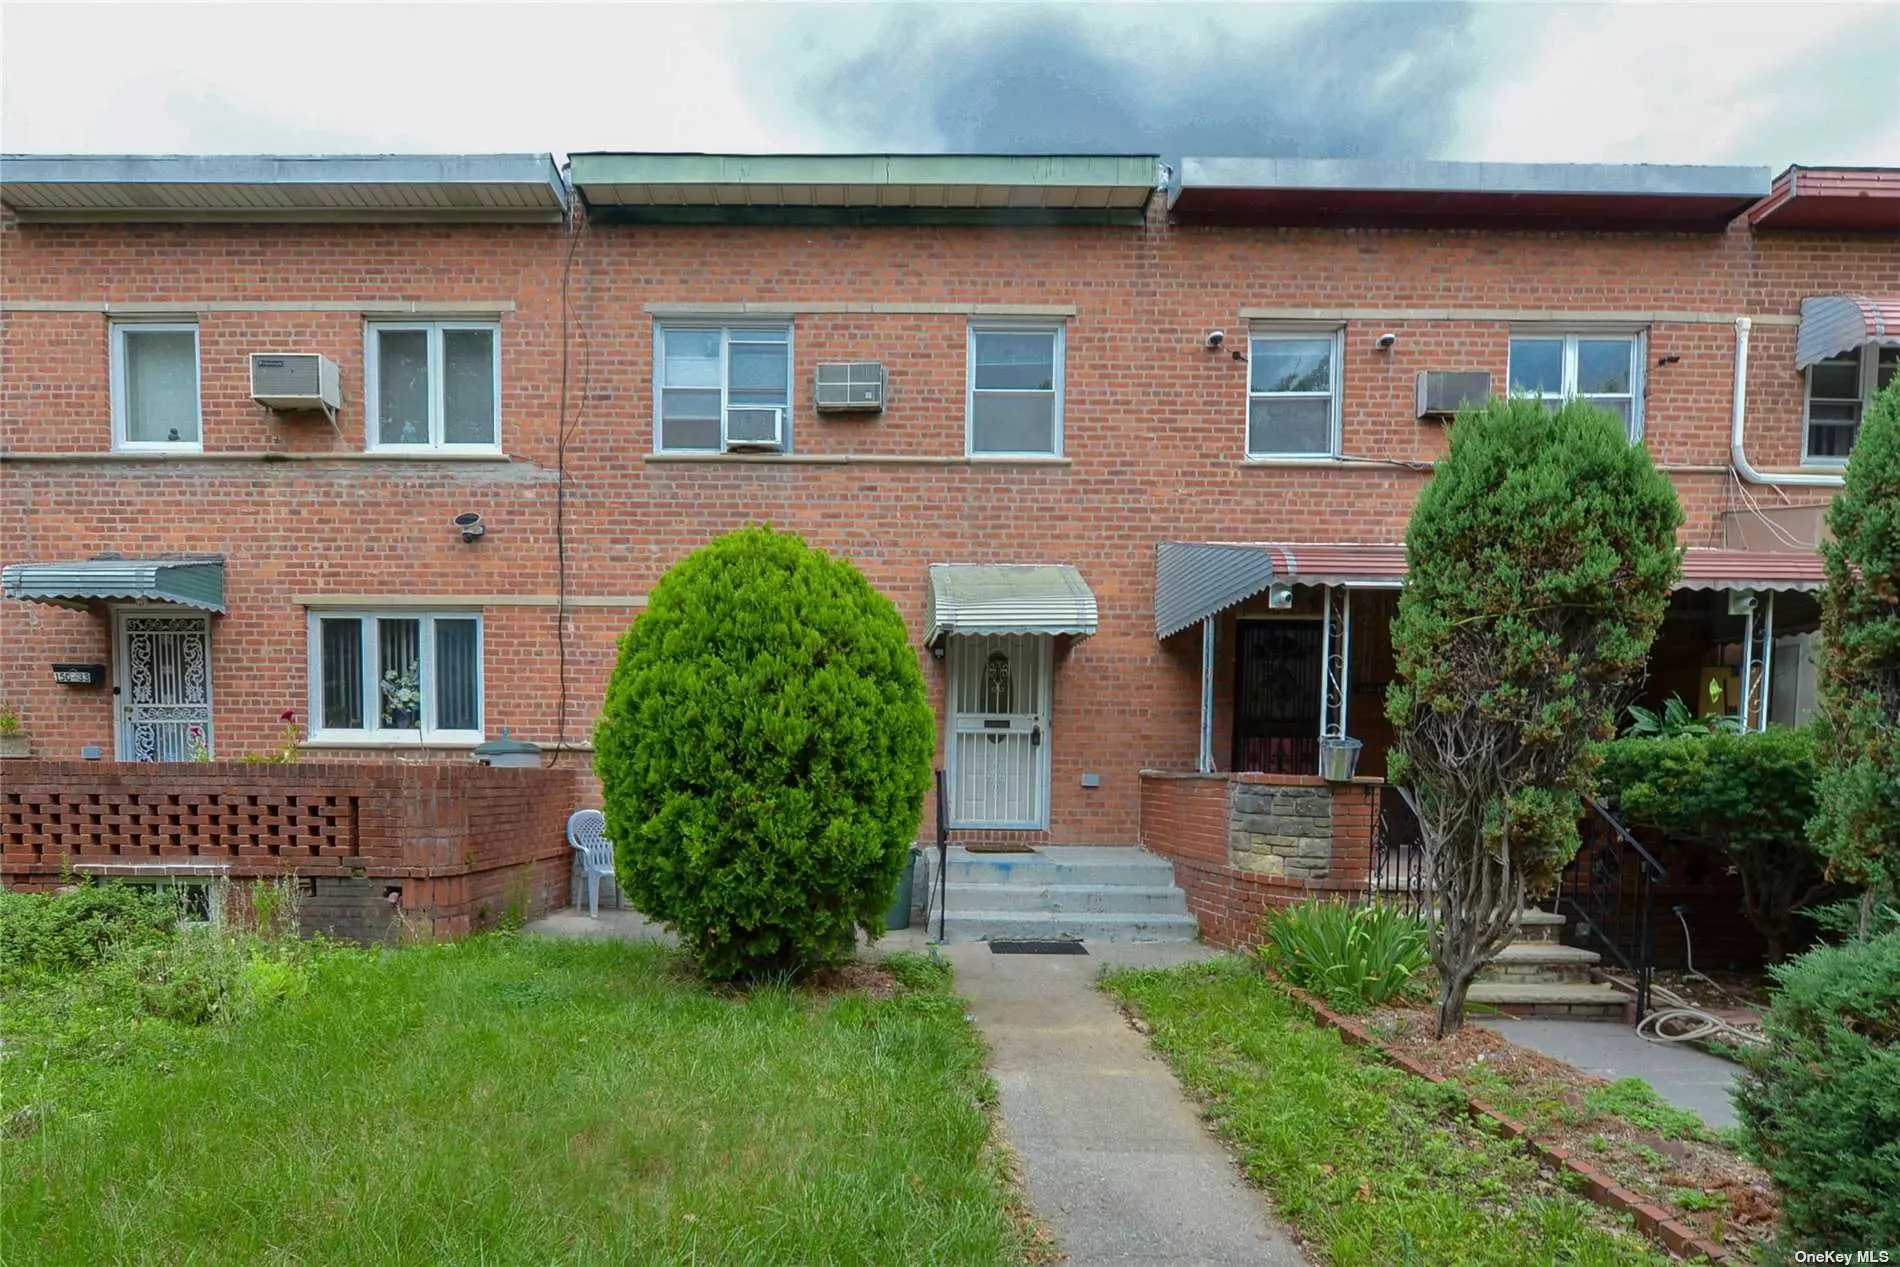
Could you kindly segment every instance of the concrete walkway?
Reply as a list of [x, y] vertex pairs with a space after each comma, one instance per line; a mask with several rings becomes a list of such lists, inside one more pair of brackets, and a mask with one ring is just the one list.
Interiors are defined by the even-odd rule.
[[1510, 1041], [1586, 1071], [1613, 1079], [1636, 1077], [1648, 1082], [1662, 1100], [1698, 1114], [1709, 1127], [1735, 1126], [1737, 1119], [1729, 1094], [1740, 1072], [1737, 1065], [1684, 1044], [1655, 1044], [1638, 1037], [1632, 1028], [1616, 1023], [1564, 1020], [1515, 1020], [1487, 1018], [1481, 1022]]
[[955, 988], [970, 1000], [977, 1025], [990, 1047], [1004, 1130], [1019, 1155], [1031, 1206], [1051, 1227], [1070, 1264], [1081, 1267], [1103, 1264], [1204, 1264], [1291, 1267], [1308, 1262], [1290, 1234], [1270, 1214], [1267, 1198], [1246, 1185], [1163, 1063], [1094, 984], [1104, 963], [1167, 964], [1209, 955], [1203, 946], [1090, 943], [1088, 956], [996, 956], [980, 942], [945, 949], [956, 971]]

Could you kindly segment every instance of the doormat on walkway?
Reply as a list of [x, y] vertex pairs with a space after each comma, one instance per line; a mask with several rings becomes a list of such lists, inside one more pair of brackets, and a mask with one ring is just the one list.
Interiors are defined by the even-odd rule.
[[967, 852], [974, 853], [1032, 853], [1037, 852], [1033, 847], [1025, 844], [1009, 843], [972, 843], [964, 846]]
[[1087, 951], [1082, 942], [1074, 940], [990, 940], [989, 945], [993, 954], [1013, 954], [1086, 955]]

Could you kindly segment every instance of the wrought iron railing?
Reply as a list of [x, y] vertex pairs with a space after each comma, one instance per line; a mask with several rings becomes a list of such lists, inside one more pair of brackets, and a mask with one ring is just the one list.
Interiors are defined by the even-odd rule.
[[1419, 819], [1411, 802], [1409, 789], [1388, 785], [1381, 788], [1367, 892], [1368, 900], [1391, 904], [1413, 912], [1422, 910], [1430, 890], [1429, 877]]
[[1607, 809], [1592, 800], [1581, 827], [1582, 843], [1579, 852], [1559, 878], [1553, 904], [1558, 911], [1572, 916], [1569, 931], [1582, 943], [1589, 943], [1604, 952], [1633, 977], [1636, 994], [1635, 1010], [1638, 1023], [1650, 1008], [1654, 962], [1654, 892], [1667, 878], [1667, 869], [1632, 835], [1625, 824]]

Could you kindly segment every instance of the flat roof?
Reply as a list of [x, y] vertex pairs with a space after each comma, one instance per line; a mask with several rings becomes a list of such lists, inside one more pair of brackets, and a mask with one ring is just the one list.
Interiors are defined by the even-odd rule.
[[1159, 159], [1151, 155], [983, 155], [973, 154], [745, 155], [591, 152], [570, 155], [571, 180], [595, 219], [647, 223], [910, 224], [1140, 224], [1159, 179]]
[[1279, 225], [1498, 227], [1717, 231], [1770, 192], [1769, 168], [1722, 166], [1492, 163], [1387, 160], [1185, 157], [1169, 206], [1185, 222]]
[[1900, 233], [1900, 168], [1790, 167], [1773, 181], [1772, 191], [1749, 212], [1750, 222], [1757, 227], [1776, 230], [1863, 231]]
[[0, 155], [0, 200], [26, 221], [155, 221], [558, 222], [564, 215], [567, 189], [551, 154], [271, 156], [267, 155]]

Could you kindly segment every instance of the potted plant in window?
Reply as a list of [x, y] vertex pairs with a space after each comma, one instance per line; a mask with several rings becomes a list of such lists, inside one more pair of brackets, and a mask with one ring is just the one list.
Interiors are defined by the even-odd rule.
[[22, 725], [16, 710], [10, 706], [0, 706], [0, 759], [20, 759], [31, 757], [31, 742]]
[[386, 727], [399, 730], [414, 729], [418, 727], [420, 695], [417, 666], [411, 665], [401, 670], [393, 669], [386, 670], [380, 685], [383, 699], [383, 722]]

